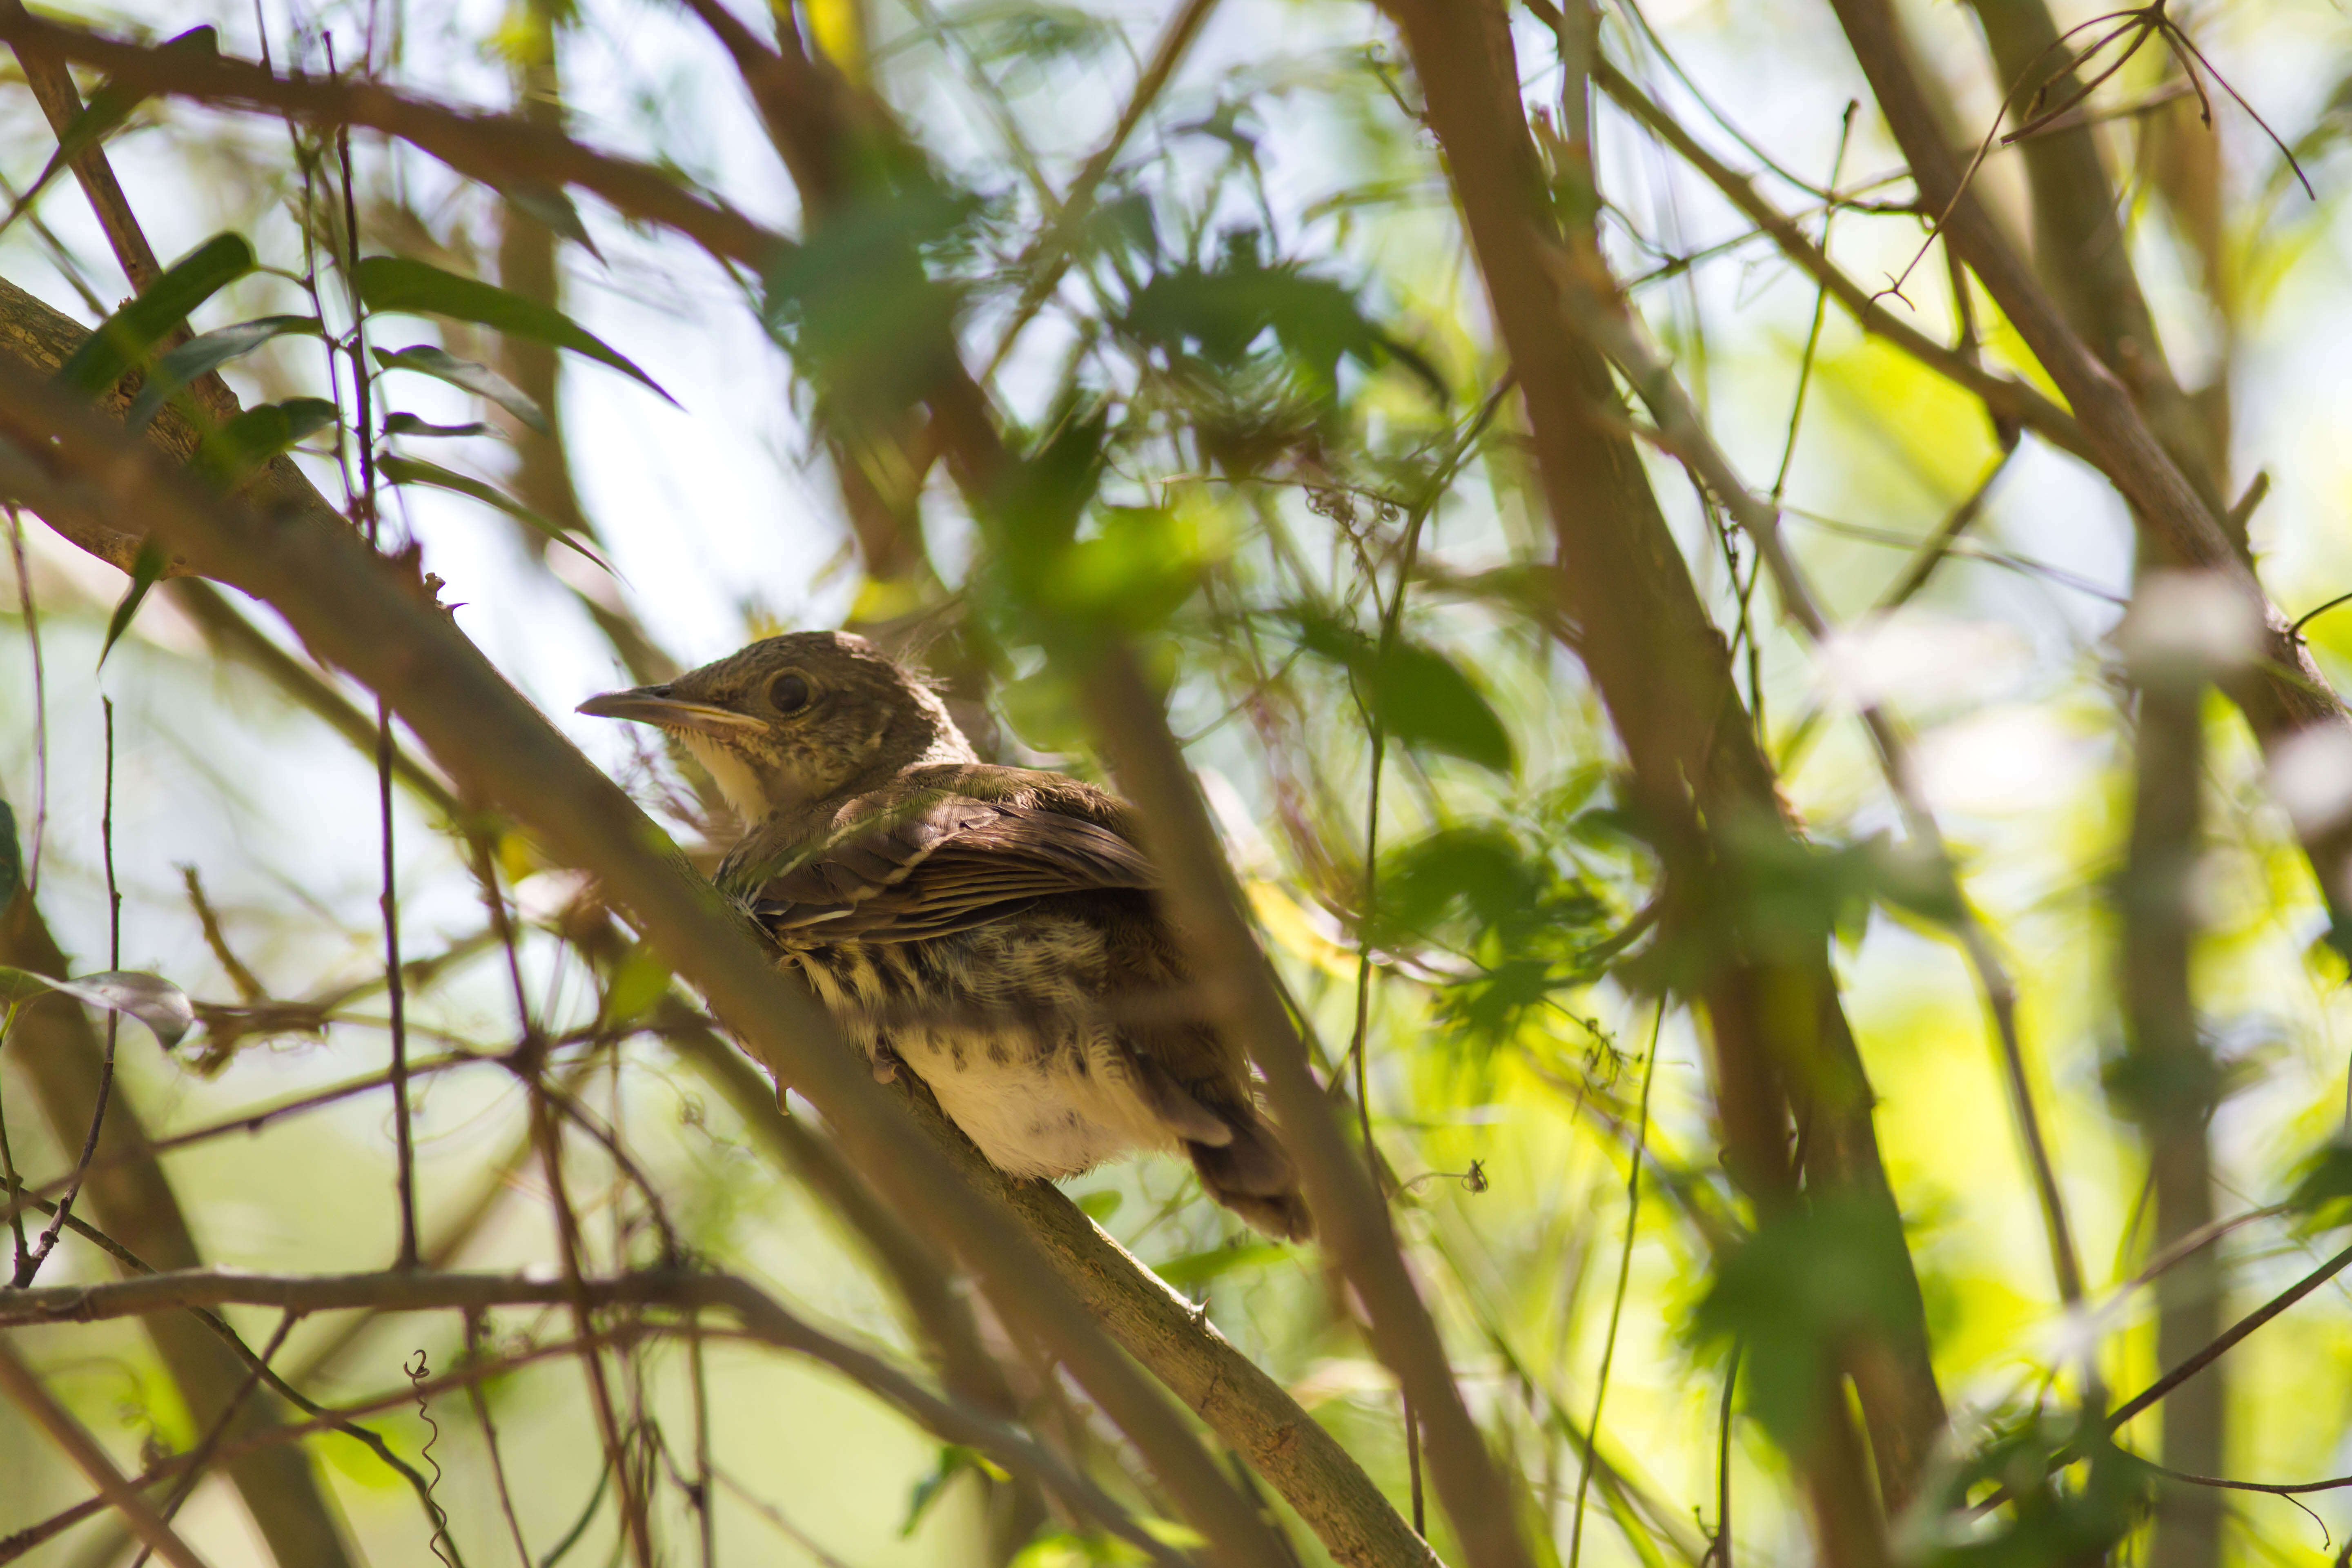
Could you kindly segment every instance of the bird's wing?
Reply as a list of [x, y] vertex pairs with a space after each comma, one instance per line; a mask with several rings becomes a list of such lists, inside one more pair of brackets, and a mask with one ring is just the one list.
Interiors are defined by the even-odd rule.
[[1043, 897], [1084, 891], [1151, 889], [1158, 879], [1139, 849], [1124, 837], [1095, 822], [1035, 805], [946, 794], [901, 801], [870, 813], [849, 813], [847, 824], [816, 847], [761, 881], [749, 899], [756, 918], [784, 940], [904, 942], [950, 934]]

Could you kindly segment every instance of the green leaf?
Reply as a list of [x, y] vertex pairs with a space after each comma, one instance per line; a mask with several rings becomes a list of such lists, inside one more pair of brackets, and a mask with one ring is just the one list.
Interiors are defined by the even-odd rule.
[[1153, 1266], [1155, 1272], [1169, 1284], [1181, 1289], [1202, 1285], [1239, 1268], [1260, 1267], [1289, 1257], [1289, 1248], [1269, 1243], [1250, 1243], [1238, 1246], [1220, 1247], [1189, 1254]]
[[1856, 1337], [1901, 1331], [1911, 1290], [1899, 1224], [1885, 1223], [1858, 1200], [1821, 1198], [1811, 1208], [1777, 1214], [1723, 1258], [1691, 1323], [1694, 1336], [1703, 1342], [1738, 1339], [1747, 1347], [1743, 1363], [1750, 1409], [1784, 1450], [1801, 1452], [1814, 1440], [1822, 1400], [1832, 1395], [1837, 1352]]
[[488, 426], [478, 422], [447, 426], [430, 423], [414, 415], [404, 412], [395, 412], [387, 416], [383, 428], [386, 435], [434, 437], [462, 437], [495, 434]]
[[632, 1022], [650, 1011], [668, 992], [673, 973], [647, 946], [641, 944], [630, 949], [621, 960], [607, 986], [604, 1008], [605, 1027], [616, 1027]]
[[297, 314], [264, 317], [200, 334], [159, 357], [126, 416], [126, 426], [134, 433], [143, 430], [169, 398], [200, 377], [280, 336], [291, 333], [320, 335], [323, 329], [317, 319]]
[[4, 800], [0, 800], [0, 911], [5, 911], [23, 884], [24, 868], [20, 843], [13, 808]]
[[182, 988], [156, 975], [142, 972], [102, 972], [67, 981], [0, 965], [0, 1004], [15, 1006], [45, 992], [57, 992], [100, 1008], [122, 1013], [147, 1026], [165, 1049], [176, 1045], [194, 1025], [194, 1006]]
[[386, 370], [404, 370], [421, 374], [474, 393], [506, 409], [528, 426], [544, 435], [551, 432], [551, 423], [538, 404], [488, 367], [448, 354], [446, 351], [432, 345], [421, 344], [396, 351], [374, 350], [379, 363]]
[[1307, 390], [1323, 400], [1337, 395], [1339, 363], [1349, 357], [1370, 370], [1393, 361], [1423, 381], [1441, 405], [1448, 399], [1444, 381], [1426, 359], [1373, 323], [1352, 290], [1335, 280], [1310, 274], [1295, 263], [1266, 264], [1260, 258], [1255, 234], [1239, 230], [1228, 237], [1224, 254], [1210, 268], [1190, 262], [1158, 272], [1130, 295], [1119, 326], [1141, 342], [1174, 352], [1195, 352], [1213, 364], [1229, 369], [1240, 367], [1270, 335]]
[[337, 423], [341, 413], [333, 402], [304, 396], [243, 411], [205, 439], [200, 449], [198, 466], [207, 478], [226, 489], [235, 486], [257, 468], [316, 432]]
[[1492, 706], [1461, 668], [1435, 649], [1402, 637], [1386, 650], [1354, 628], [1321, 616], [1298, 615], [1301, 645], [1307, 651], [1348, 669], [1372, 714], [1393, 740], [1407, 746], [1450, 754], [1505, 774], [1514, 766], [1515, 751], [1510, 737]]
[[980, 1469], [981, 1455], [956, 1444], [947, 1444], [939, 1449], [939, 1458], [906, 1498], [906, 1519], [898, 1522], [898, 1540], [906, 1540], [921, 1521], [950, 1481], [969, 1469]]
[[98, 666], [101, 668], [113, 646], [130, 625], [147, 595], [168, 564], [168, 553], [159, 538], [152, 536], [143, 541], [134, 561], [131, 583], [110, 619]]
[[1123, 1204], [1124, 1193], [1114, 1187], [1087, 1194], [1076, 1200], [1081, 1212], [1097, 1224], [1101, 1224], [1117, 1213]]
[[939, 368], [937, 354], [951, 343], [961, 294], [954, 281], [934, 276], [929, 258], [963, 242], [979, 206], [975, 198], [932, 182], [917, 180], [903, 187], [878, 190], [828, 216], [800, 245], [780, 252], [763, 277], [762, 321], [827, 403], [863, 418], [884, 418], [915, 404]]
[[477, 500], [505, 512], [609, 572], [613, 569], [595, 552], [561, 526], [503, 494], [490, 485], [420, 459], [388, 454], [378, 460], [378, 472], [389, 482], [398, 485], [413, 484], [447, 490]]
[[237, 234], [226, 233], [208, 240], [173, 264], [149, 289], [107, 319], [59, 369], [55, 379], [62, 387], [94, 397], [114, 385], [124, 374], [144, 362], [153, 348], [205, 300], [253, 269], [257, 261], [250, 245]]
[[363, 258], [352, 270], [362, 300], [372, 312], [439, 316], [476, 323], [506, 333], [578, 353], [622, 371], [675, 405], [675, 400], [635, 364], [562, 312], [488, 283], [451, 273], [414, 258], [386, 256]]
[[499, 185], [499, 195], [513, 207], [560, 236], [579, 244], [600, 261], [604, 259], [583, 225], [574, 204], [562, 188], [527, 182], [513, 182]]

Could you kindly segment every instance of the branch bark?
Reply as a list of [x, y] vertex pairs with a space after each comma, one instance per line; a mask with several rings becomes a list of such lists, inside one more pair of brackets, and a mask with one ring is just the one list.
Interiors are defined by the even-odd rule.
[[[935, 1110], [910, 1105], [924, 1132], [966, 1180], [1015, 1211], [1063, 1283], [1118, 1342], [1258, 1470], [1316, 1533], [1334, 1560], [1353, 1568], [1435, 1568], [1438, 1558], [1401, 1517], [1355, 1459], [1274, 1380], [1195, 1315], [1190, 1304], [1130, 1256], [1051, 1186], [1013, 1181], [991, 1166]], [[325, 681], [257, 633], [210, 583], [191, 579], [178, 587], [208, 635], [314, 711], [362, 752], [373, 752], [374, 724]], [[0, 344], [45, 374], [71, 352], [85, 331], [37, 300], [0, 279]], [[400, 775], [427, 805], [453, 822], [464, 815], [463, 805], [439, 774], [402, 756]], [[307, 513], [322, 529], [343, 525], [316, 492]], [[194, 447], [171, 446], [151, 426], [151, 439], [176, 457]], [[771, 1090], [757, 1089], [770, 1117], [778, 1115]], [[740, 1076], [730, 1074], [731, 1100], [742, 1087]], [[82, 521], [63, 513], [68, 530]]]
[[[1725, 861], [1727, 831], [1786, 834], [1771, 772], [1733, 684], [1727, 648], [1700, 602], [1624, 427], [1608, 368], [1596, 351], [1570, 331], [1552, 269], [1560, 244], [1519, 101], [1507, 28], [1497, 7], [1482, 3], [1472, 16], [1435, 0], [1389, 0], [1418, 74], [1505, 347], [1519, 379], [1535, 458], [1560, 554], [1563, 607], [1579, 627], [1578, 648], [1627, 752], [1639, 807], [1660, 837], [1674, 925], [1689, 931]], [[1788, 1203], [1795, 1184], [1787, 1152], [1791, 1098], [1809, 1125], [1805, 1153], [1812, 1186], [1852, 1195], [1905, 1290], [1903, 1331], [1861, 1353], [1851, 1365], [1890, 1512], [1914, 1494], [1945, 1415], [1928, 1357], [1924, 1310], [1870, 1119], [1870, 1090], [1823, 950], [1768, 959], [1734, 954], [1716, 965], [1705, 991], [1727, 1163], [1760, 1208]], [[1863, 1467], [1829, 1456], [1812, 1469], [1824, 1549], [1870, 1562], [1879, 1528], [1850, 1487]]]
[[[1976, 194], [1962, 187], [1962, 171], [1920, 79], [1890, 0], [1831, 0], [1928, 209], [1946, 213], [1942, 232], [2008, 317], [2071, 406], [2100, 467], [2134, 510], [2150, 549], [2168, 563], [2213, 574], [2259, 616], [2263, 629], [2258, 662], [2223, 682], [2223, 689], [2243, 712], [2267, 756], [2316, 731], [2331, 733], [2331, 744], [2352, 747], [2352, 723], [2284, 616], [2268, 599], [2228, 534], [2221, 514], [2183, 473], [2140, 413], [2130, 392], [2089, 350], [2014, 250]], [[2340, 942], [2352, 942], [2352, 819], [2298, 830]]]
[[12, 363], [0, 368], [0, 425], [41, 469], [43, 514], [139, 515], [210, 574], [270, 601], [318, 654], [376, 689], [467, 792], [506, 809], [565, 863], [591, 869], [674, 969], [824, 1110], [877, 1186], [969, 1262], [1009, 1322], [1051, 1348], [1136, 1444], [1179, 1506], [1225, 1563], [1279, 1563], [1282, 1549], [1257, 1513], [1054, 1277], [1009, 1216], [963, 1183], [855, 1059], [822, 1013], [782, 978], [743, 925], [630, 802], [514, 691], [425, 595], [341, 526], [298, 508], [263, 515], [205, 491], [88, 411], [62, 405], [41, 382]]
[[591, 150], [554, 132], [507, 116], [457, 109], [406, 96], [361, 78], [282, 77], [236, 58], [162, 51], [28, 16], [0, 13], [0, 41], [104, 69], [117, 83], [146, 92], [300, 118], [316, 124], [368, 127], [409, 142], [461, 174], [494, 187], [525, 182], [590, 191], [624, 214], [670, 227], [721, 258], [760, 268], [790, 242], [739, 214], [698, 195], [656, 168]]
[[[2136, 659], [2139, 695], [2135, 795], [2126, 868], [2117, 888], [2122, 938], [2119, 978], [2131, 1051], [2118, 1089], [2146, 1138], [2154, 1194], [2156, 1245], [2159, 1250], [2210, 1225], [2215, 1215], [2209, 1122], [2220, 1072], [2200, 1037], [2190, 979], [2197, 873], [2202, 851], [2200, 795], [2203, 778], [2202, 674], [2167, 667], [2182, 661], [2147, 655]], [[2227, 1286], [2217, 1253], [2209, 1247], [2189, 1257], [2157, 1279], [2158, 1365], [2178, 1366], [2221, 1336]], [[2226, 1368], [2216, 1364], [2166, 1401], [2161, 1424], [2161, 1465], [2168, 1471], [2204, 1477], [2225, 1475]], [[2154, 1568], [2216, 1568], [2221, 1559], [2222, 1498], [2209, 1487], [2172, 1486], [2161, 1493], [2148, 1561]], [[2164, 616], [2159, 595], [2143, 595], [2135, 613], [2144, 621]], [[2141, 636], [2160, 639], [2166, 628], [2142, 625]], [[2146, 581], [2159, 587], [2169, 580], [2159, 573]]]
[[975, 1447], [1001, 1463], [1037, 1475], [1069, 1501], [1166, 1568], [1185, 1568], [1187, 1559], [1150, 1534], [1102, 1491], [1015, 1424], [940, 1397], [874, 1353], [814, 1329], [749, 1282], [722, 1274], [662, 1269], [579, 1281], [520, 1275], [447, 1273], [408, 1268], [359, 1274], [268, 1277], [214, 1270], [144, 1276], [117, 1284], [34, 1289], [0, 1295], [0, 1324], [84, 1322], [196, 1307], [269, 1303], [296, 1315], [357, 1308], [377, 1312], [451, 1310], [477, 1312], [500, 1306], [663, 1307], [683, 1311], [711, 1308], [730, 1312], [752, 1338], [826, 1364], [950, 1442]]

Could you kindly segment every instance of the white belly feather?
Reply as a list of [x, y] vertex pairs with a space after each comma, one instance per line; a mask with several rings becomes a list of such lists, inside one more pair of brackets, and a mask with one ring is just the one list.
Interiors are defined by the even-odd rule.
[[[1140, 1149], [1174, 1150], [1177, 1140], [1132, 1085], [1130, 1069], [1106, 1021], [1066, 1014], [1032, 1024], [926, 1022], [909, 1018], [903, 987], [909, 977], [908, 953], [884, 944], [846, 946], [795, 956], [851, 1041], [878, 1061], [886, 1048], [930, 1088], [941, 1108], [998, 1168], [1016, 1176], [1059, 1179]], [[1077, 921], [1046, 921], [1031, 923], [1017, 935], [984, 928], [963, 938], [976, 949], [958, 969], [963, 981], [961, 1003], [976, 1011], [1034, 1008], [1035, 998], [1093, 977], [1102, 960], [1098, 935]]]

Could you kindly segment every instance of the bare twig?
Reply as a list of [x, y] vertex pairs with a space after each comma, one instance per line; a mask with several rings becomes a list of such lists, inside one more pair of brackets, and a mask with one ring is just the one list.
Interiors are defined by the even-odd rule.
[[[563, 1306], [583, 1300], [591, 1308], [661, 1308], [685, 1314], [700, 1309], [728, 1312], [752, 1340], [823, 1362], [947, 1439], [976, 1447], [999, 1462], [1036, 1475], [1072, 1504], [1167, 1568], [1186, 1568], [1186, 1559], [1138, 1525], [1128, 1513], [1017, 1425], [942, 1398], [873, 1353], [816, 1330], [748, 1282], [726, 1275], [664, 1268], [572, 1282], [533, 1276], [405, 1270], [319, 1276], [250, 1275], [208, 1270], [80, 1287], [41, 1288], [0, 1298], [0, 1324], [97, 1321], [198, 1306], [267, 1305], [302, 1313], [360, 1308], [386, 1311], [450, 1310], [477, 1313], [507, 1305]], [[423, 1387], [432, 1394], [503, 1369], [504, 1363], [472, 1363]], [[595, 1335], [541, 1353], [566, 1354], [609, 1347], [609, 1335]], [[396, 1405], [415, 1398], [416, 1389], [406, 1388], [388, 1399]], [[339, 1419], [367, 1413], [363, 1408], [335, 1413]]]
[[532, 181], [552, 186], [576, 185], [604, 198], [618, 211], [673, 228], [715, 255], [758, 268], [788, 243], [739, 215], [696, 195], [667, 174], [644, 164], [597, 153], [559, 134], [507, 116], [464, 110], [407, 97], [365, 79], [314, 77], [286, 78], [234, 58], [167, 53], [25, 16], [0, 15], [0, 41], [50, 52], [101, 68], [126, 88], [243, 108], [284, 112], [321, 124], [365, 126], [408, 142], [460, 173], [496, 186]]
[[[12, 1282], [19, 1289], [30, 1285], [58, 1241], [96, 1154], [111, 1094], [119, 1036], [121, 1010], [110, 1008], [107, 1014], [102, 1060], [94, 1105], [75, 1167], [55, 1208], [52, 1222], [28, 1252], [19, 1252]], [[121, 964], [121, 897], [116, 879], [112, 826], [115, 751], [112, 703], [110, 698], [102, 698], [104, 763], [101, 816], [101, 842], [109, 911], [109, 970], [118, 970]]]
[[5, 1336], [0, 1336], [0, 1391], [20, 1405], [99, 1489], [107, 1504], [121, 1512], [134, 1532], [175, 1568], [205, 1568], [203, 1563], [129, 1480], [122, 1477], [89, 1433], [51, 1395], [20, 1358]]
[[1665, 1008], [1663, 996], [1656, 1007], [1652, 1036], [1644, 1060], [1634, 1145], [1628, 1167], [1626, 1219], [1615, 1284], [1594, 1389], [1592, 1410], [1572, 1513], [1568, 1568], [1579, 1568], [1586, 1502], [1592, 1478], [1602, 1415], [1639, 1220], [1643, 1153], [1648, 1131], [1650, 1099]]

